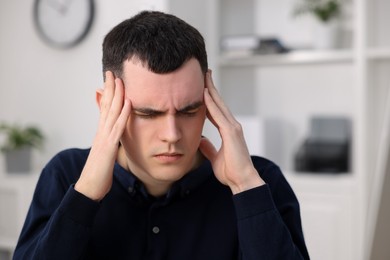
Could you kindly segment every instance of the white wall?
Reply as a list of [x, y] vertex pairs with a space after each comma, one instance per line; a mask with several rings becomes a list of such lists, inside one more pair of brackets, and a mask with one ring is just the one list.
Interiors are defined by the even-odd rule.
[[[131, 16], [142, 9], [151, 9], [170, 10], [194, 25], [205, 35], [209, 53], [211, 69], [215, 66], [216, 47], [219, 40], [217, 29], [223, 30], [227, 25], [221, 26], [210, 23], [210, 19], [215, 19], [211, 9], [215, 8], [215, 1], [193, 1], [185, 3], [179, 0], [117, 0], [113, 1], [95, 0], [96, 6], [96, 16], [91, 30], [86, 39], [79, 45], [69, 50], [58, 50], [46, 45], [38, 36], [33, 24], [32, 12], [34, 0], [0, 1], [0, 77], [1, 81], [0, 90], [0, 121], [5, 121], [37, 124], [42, 127], [47, 136], [45, 150], [40, 154], [36, 153], [36, 168], [40, 169], [44, 163], [58, 151], [70, 147], [89, 147], [94, 136], [98, 118], [98, 110], [95, 103], [95, 89], [102, 86], [101, 59], [101, 45], [103, 38], [108, 31], [119, 22]], [[261, 0], [257, 6], [253, 7], [248, 3], [249, 8], [253, 8], [259, 11], [263, 10], [264, 15], [259, 15], [254, 30], [266, 34], [272, 29], [277, 30], [277, 35], [286, 40], [287, 44], [305, 45], [309, 40], [310, 30], [302, 30], [301, 34], [290, 36], [291, 27], [281, 26], [264, 22], [272, 20], [271, 11], [277, 9], [286, 9], [277, 20], [285, 25], [293, 24], [286, 19], [291, 19], [290, 8], [280, 8], [285, 6], [290, 7], [293, 0], [279, 0], [268, 2], [268, 7]], [[306, 16], [295, 20], [293, 26], [301, 25], [308, 21]], [[200, 12], [198, 7], [202, 8], [208, 12]], [[198, 19], [198, 13], [202, 13], [202, 19]], [[3, 162], [0, 155], [0, 170]], [[218, 80], [218, 70], [215, 75]]]
[[[114, 1], [96, 0], [96, 16], [90, 32], [81, 44], [69, 50], [59, 50], [46, 45], [38, 36], [33, 24], [33, 0], [15, 0], [11, 1], [0, 1], [0, 117], [0, 121], [17, 122], [23, 124], [37, 124], [42, 128], [48, 138], [43, 153], [36, 153], [35, 167], [38, 171], [57, 151], [70, 147], [86, 147], [90, 146], [94, 136], [98, 118], [98, 111], [95, 101], [95, 89], [102, 86], [101, 59], [101, 44], [106, 33], [119, 22], [146, 8], [163, 9], [165, 1], [161, 0], [150, 1], [140, 0], [134, 1], [118, 0]], [[0, 162], [0, 172], [4, 164], [2, 156]]]

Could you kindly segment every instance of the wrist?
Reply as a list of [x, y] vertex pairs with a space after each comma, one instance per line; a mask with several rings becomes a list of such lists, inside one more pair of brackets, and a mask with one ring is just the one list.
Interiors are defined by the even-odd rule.
[[79, 179], [76, 183], [74, 187], [75, 190], [80, 193], [92, 200], [98, 202], [102, 200], [106, 194], [104, 193], [99, 189], [92, 188], [95, 186], [91, 183], [84, 183], [82, 179]]
[[258, 172], [254, 169], [246, 176], [249, 176], [239, 182], [229, 185], [230, 188], [233, 194], [233, 195], [261, 186], [265, 184], [264, 180], [259, 176]]

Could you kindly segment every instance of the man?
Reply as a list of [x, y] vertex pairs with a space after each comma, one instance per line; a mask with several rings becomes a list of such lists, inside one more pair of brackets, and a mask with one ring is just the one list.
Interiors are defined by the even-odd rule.
[[[212, 82], [203, 38], [196, 29], [174, 16], [158, 12], [143, 12], [117, 25], [105, 38], [103, 44], [103, 68], [106, 87], [97, 91], [96, 98], [101, 113], [97, 133], [90, 150], [74, 149], [63, 151], [53, 158], [43, 170], [24, 226], [14, 255], [15, 259], [237, 259], [309, 259], [303, 236], [298, 202], [293, 192], [277, 166], [265, 159], [249, 155], [241, 127], [224, 104]], [[219, 151], [201, 134], [206, 117], [214, 124], [223, 139]]]

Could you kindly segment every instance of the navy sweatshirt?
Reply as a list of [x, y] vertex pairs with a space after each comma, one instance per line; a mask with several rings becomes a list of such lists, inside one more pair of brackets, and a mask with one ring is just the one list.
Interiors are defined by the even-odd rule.
[[90, 150], [86, 149], [70, 149], [58, 153], [44, 168], [39, 179], [29, 211], [14, 254], [14, 259], [49, 259], [53, 260], [92, 259], [135, 259], [212, 260], [243, 259], [247, 260], [296, 259], [309, 259], [302, 231], [299, 205], [296, 197], [286, 180], [277, 166], [264, 158], [252, 157], [253, 162], [260, 175], [267, 184], [235, 195], [215, 178], [209, 161], [205, 161], [200, 167], [190, 172], [172, 186], [167, 195], [157, 199], [148, 195], [142, 183], [131, 173], [122, 168], [119, 164], [115, 164], [113, 185], [110, 191], [101, 202], [95, 202], [74, 190], [74, 185], [80, 175]]

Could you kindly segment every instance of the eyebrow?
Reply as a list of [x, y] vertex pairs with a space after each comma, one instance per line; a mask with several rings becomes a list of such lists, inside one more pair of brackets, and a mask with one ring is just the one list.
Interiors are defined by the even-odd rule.
[[189, 111], [194, 110], [202, 106], [203, 105], [203, 101], [197, 101], [195, 102], [190, 104], [178, 110], [177, 112], [185, 112]]
[[[166, 111], [157, 110], [152, 108], [144, 107], [140, 107], [136, 108], [133, 108], [133, 112], [134, 111], [145, 114], [152, 115], [160, 115], [166, 112]], [[197, 101], [187, 105], [184, 107], [177, 110], [178, 113], [188, 112], [189, 111], [194, 110], [202, 106], [205, 103], [202, 101]]]

